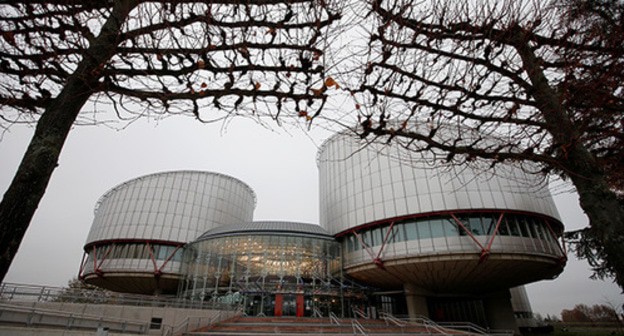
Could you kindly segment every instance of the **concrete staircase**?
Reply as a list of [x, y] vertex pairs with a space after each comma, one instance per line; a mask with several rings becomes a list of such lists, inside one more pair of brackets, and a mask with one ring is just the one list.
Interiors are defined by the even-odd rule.
[[362, 329], [358, 330], [353, 324], [353, 319], [338, 319], [339, 324], [331, 323], [329, 318], [316, 318], [276, 317], [236, 317], [209, 327], [205, 327], [184, 335], [220, 335], [224, 336], [241, 335], [257, 336], [266, 335], [299, 336], [308, 336], [317, 334], [334, 335], [466, 335], [470, 333], [444, 328], [432, 328], [424, 325], [412, 324], [403, 326], [389, 325], [383, 320], [367, 319], [357, 319]]

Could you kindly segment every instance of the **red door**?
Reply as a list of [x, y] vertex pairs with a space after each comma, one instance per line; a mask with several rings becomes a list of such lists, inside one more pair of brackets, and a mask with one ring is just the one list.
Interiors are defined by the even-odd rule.
[[296, 299], [296, 317], [303, 317], [304, 315], [304, 298], [303, 294], [297, 294]]
[[283, 301], [283, 295], [281, 294], [275, 294], [275, 301], [274, 312], [274, 316], [282, 316], [283, 312], [282, 313]]

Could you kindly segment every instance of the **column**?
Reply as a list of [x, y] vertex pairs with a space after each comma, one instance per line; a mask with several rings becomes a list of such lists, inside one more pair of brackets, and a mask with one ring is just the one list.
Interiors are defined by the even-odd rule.
[[509, 290], [505, 290], [497, 292], [491, 293], [483, 297], [483, 303], [486, 316], [489, 325], [491, 329], [506, 330], [512, 330], [515, 335], [520, 335], [520, 333], [515, 319], [511, 302], [511, 296]]
[[421, 316], [429, 318], [429, 313], [428, 309], [427, 300], [424, 292], [412, 284], [404, 284], [404, 292], [408, 310], [408, 314], [410, 318], [415, 318]]

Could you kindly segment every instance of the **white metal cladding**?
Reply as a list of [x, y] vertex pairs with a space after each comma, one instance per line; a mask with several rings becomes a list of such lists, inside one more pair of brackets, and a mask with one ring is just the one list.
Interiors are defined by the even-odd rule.
[[255, 194], [248, 185], [232, 177], [216, 173], [196, 171], [176, 171], [153, 174], [137, 178], [120, 185], [107, 192], [98, 202], [95, 209], [95, 217], [86, 243], [108, 240], [128, 239], [155, 240], [187, 243], [193, 240], [209, 229], [226, 224], [251, 221], [255, 204]]
[[560, 219], [544, 178], [526, 173], [519, 168], [501, 164], [497, 165], [494, 174], [464, 166], [445, 168], [435, 166], [421, 158], [421, 154], [413, 153], [399, 146], [368, 145], [356, 138], [340, 132], [328, 139], [320, 149], [318, 157], [320, 184], [320, 224], [333, 235], [360, 225], [396, 217], [452, 210], [496, 209], [523, 211], [542, 214]]

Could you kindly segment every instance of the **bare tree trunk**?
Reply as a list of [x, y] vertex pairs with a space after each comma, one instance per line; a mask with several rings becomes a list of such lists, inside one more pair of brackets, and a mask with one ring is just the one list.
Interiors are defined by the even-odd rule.
[[606, 264], [615, 271], [615, 279], [620, 288], [624, 289], [624, 223], [624, 209], [616, 194], [610, 188], [605, 175], [595, 157], [579, 141], [580, 137], [575, 126], [567, 113], [560, 104], [558, 96], [548, 82], [539, 61], [524, 38], [522, 30], [515, 30], [513, 43], [523, 61], [523, 66], [527, 73], [535, 90], [534, 96], [537, 104], [542, 113], [546, 125], [554, 140], [560, 147], [560, 151], [558, 160], [561, 164], [558, 168], [562, 170], [571, 180], [575, 186], [580, 198], [580, 204], [590, 221], [590, 225], [597, 239], [602, 243]]
[[615, 282], [624, 290], [624, 208], [617, 196], [609, 187], [604, 175], [597, 167], [587, 164], [593, 160], [587, 151], [583, 148], [570, 150], [568, 154], [569, 161], [568, 169], [572, 172], [568, 173], [579, 195], [580, 204], [590, 220], [590, 225], [594, 237], [601, 242], [606, 266], [614, 270]]
[[69, 78], [64, 88], [46, 109], [39, 120], [34, 134], [21, 162], [14, 178], [0, 203], [0, 283], [6, 274], [43, 195], [53, 172], [56, 167], [63, 146], [71, 128], [84, 104], [98, 88], [101, 67], [113, 56], [118, 44], [118, 37], [121, 27], [132, 8], [136, 5], [134, 0], [120, 0], [115, 2], [112, 10], [98, 37], [91, 42], [76, 70]]

